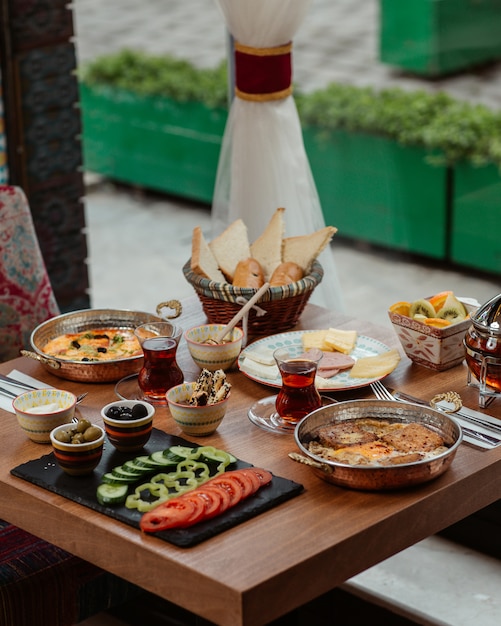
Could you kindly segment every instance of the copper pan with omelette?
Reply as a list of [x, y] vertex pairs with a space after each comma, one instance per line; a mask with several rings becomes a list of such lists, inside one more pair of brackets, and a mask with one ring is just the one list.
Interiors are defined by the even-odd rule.
[[320, 408], [306, 416], [295, 429], [295, 441], [302, 454], [290, 453], [292, 459], [310, 466], [319, 477], [338, 486], [361, 490], [376, 491], [400, 489], [427, 482], [443, 474], [450, 466], [462, 439], [461, 429], [457, 422], [446, 414], [424, 406], [385, 400], [368, 399], [341, 402]]
[[152, 321], [162, 321], [163, 317], [145, 312], [115, 309], [86, 309], [59, 315], [37, 326], [29, 338], [33, 352], [23, 350], [22, 354], [39, 361], [50, 373], [65, 379], [84, 382], [114, 382], [124, 377], [138, 372], [143, 362], [143, 352], [134, 334], [134, 329], [141, 324]]

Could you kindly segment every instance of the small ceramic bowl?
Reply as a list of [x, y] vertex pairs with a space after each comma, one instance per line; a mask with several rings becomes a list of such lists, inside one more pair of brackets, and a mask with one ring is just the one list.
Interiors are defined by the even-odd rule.
[[221, 423], [225, 415], [231, 393], [223, 400], [215, 404], [203, 406], [192, 406], [188, 404], [193, 392], [196, 383], [184, 383], [171, 388], [166, 395], [170, 411], [173, 418], [176, 423], [185, 434], [193, 436], [205, 436], [214, 433]]
[[50, 443], [50, 433], [57, 426], [71, 421], [75, 413], [76, 397], [73, 393], [67, 391], [55, 389], [39, 389], [22, 393], [12, 401], [19, 425], [31, 440], [37, 443]]
[[[147, 402], [138, 400], [120, 400], [108, 404], [102, 408], [101, 413], [105, 428], [106, 434], [110, 442], [117, 450], [125, 452], [141, 450], [148, 441], [151, 435], [153, 424], [153, 417], [155, 413], [155, 408]], [[113, 416], [113, 412], [119, 410], [124, 407], [139, 412], [140, 416], [135, 418], [134, 413], [126, 418], [121, 418], [117, 416]], [[133, 407], [143, 407], [138, 409]]]
[[98, 465], [102, 457], [104, 438], [104, 430], [99, 426], [92, 424], [93, 427], [98, 429], [100, 434], [98, 438], [84, 443], [69, 443], [58, 440], [58, 435], [62, 430], [67, 432], [76, 428], [76, 424], [73, 422], [57, 426], [50, 434], [50, 440], [52, 444], [55, 457], [58, 464], [65, 473], [76, 476], [90, 474]]
[[184, 335], [187, 342], [189, 351], [194, 362], [202, 369], [206, 369], [210, 371], [215, 371], [219, 369], [227, 370], [234, 364], [240, 353], [242, 345], [243, 335], [243, 330], [237, 327], [233, 329], [225, 339], [225, 343], [219, 344], [204, 343], [209, 339], [215, 338], [220, 331], [224, 328], [224, 325], [216, 324], [207, 324], [194, 327], [186, 331]]

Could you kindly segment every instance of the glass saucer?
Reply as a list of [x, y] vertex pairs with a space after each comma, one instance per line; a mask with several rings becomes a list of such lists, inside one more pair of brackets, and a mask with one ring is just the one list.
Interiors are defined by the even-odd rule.
[[115, 386], [115, 393], [121, 400], [139, 400], [144, 401], [156, 406], [167, 406], [167, 402], [166, 398], [162, 399], [155, 399], [151, 398], [145, 394], [143, 392], [140, 388], [138, 382], [138, 374], [133, 374], [125, 377], [118, 381]]
[[[276, 411], [275, 404], [277, 395], [273, 395], [262, 399], [252, 405], [248, 412], [248, 416], [251, 422], [263, 429], [272, 432], [284, 434], [293, 434], [297, 424], [292, 424], [282, 419]], [[329, 397], [321, 396], [323, 407], [338, 401]]]

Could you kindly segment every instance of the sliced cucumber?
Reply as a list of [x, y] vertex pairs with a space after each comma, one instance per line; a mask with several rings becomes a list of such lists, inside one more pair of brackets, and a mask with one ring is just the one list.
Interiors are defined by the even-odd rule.
[[155, 462], [151, 460], [149, 456], [145, 455], [141, 455], [143, 456], [139, 456], [132, 460], [133, 463], [138, 467], [148, 467], [154, 469], [158, 467], [158, 463]]
[[134, 460], [127, 461], [122, 465], [122, 469], [128, 472], [139, 475], [138, 477], [144, 476], [147, 474], [151, 473], [152, 469], [151, 467], [147, 467], [143, 465], [137, 465], [135, 458]]
[[200, 454], [201, 452], [200, 460], [209, 463], [219, 463], [223, 462], [225, 466], [238, 462], [237, 461], [236, 457], [225, 451], [218, 449], [210, 449], [210, 447], [205, 448], [200, 448]]
[[128, 479], [132, 481], [136, 481], [141, 478], [141, 475], [136, 473], [131, 472], [123, 468], [123, 466], [117, 466], [110, 471], [115, 476], [122, 478]]
[[98, 502], [103, 505], [116, 505], [125, 502], [128, 494], [128, 484], [114, 484], [102, 483], [98, 486], [96, 494]]
[[106, 472], [101, 479], [103, 483], [114, 485], [129, 485], [133, 483], [137, 482], [137, 475], [132, 478], [120, 477], [111, 473], [112, 472]]
[[176, 445], [172, 446], [163, 452], [169, 456], [178, 457], [178, 461], [187, 459], [188, 458], [197, 458], [197, 449], [198, 448], [194, 447]]
[[158, 466], [165, 467], [175, 467], [179, 461], [184, 460], [184, 457], [176, 459], [174, 458], [170, 458], [164, 455], [164, 451], [156, 451], [151, 454], [149, 458], [154, 462], [158, 463]]

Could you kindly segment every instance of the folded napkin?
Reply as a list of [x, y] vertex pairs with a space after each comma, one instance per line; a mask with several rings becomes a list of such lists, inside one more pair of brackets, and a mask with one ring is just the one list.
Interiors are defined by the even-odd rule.
[[[40, 389], [45, 388], [51, 388], [51, 386], [46, 383], [37, 380], [15, 369], [8, 374], [9, 377], [21, 382], [28, 384]], [[0, 395], [0, 408], [12, 413], [16, 413], [15, 412], [12, 406], [13, 399], [1, 394]], [[23, 393], [23, 390], [4, 381], [0, 381], [0, 387], [19, 395], [19, 394]]]

